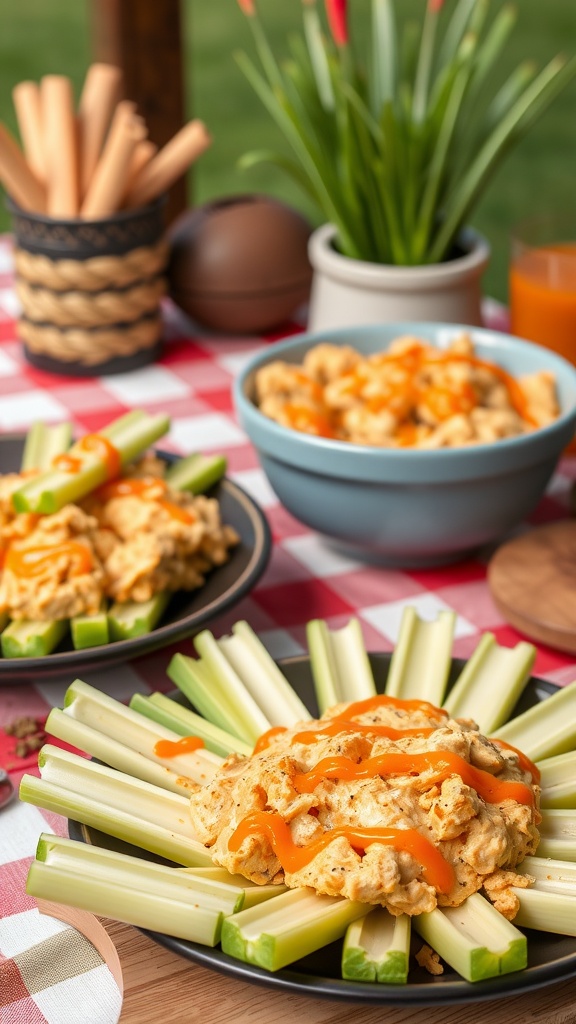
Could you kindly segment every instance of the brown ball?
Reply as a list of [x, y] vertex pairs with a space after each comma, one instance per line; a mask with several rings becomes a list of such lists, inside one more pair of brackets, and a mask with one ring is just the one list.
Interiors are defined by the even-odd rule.
[[182, 214], [169, 231], [170, 256], [168, 272], [170, 294], [174, 302], [197, 322], [213, 330], [241, 334], [262, 332], [280, 326], [308, 299], [312, 273], [306, 249], [312, 228], [304, 217], [288, 206], [272, 198], [256, 195], [239, 195], [214, 201]]

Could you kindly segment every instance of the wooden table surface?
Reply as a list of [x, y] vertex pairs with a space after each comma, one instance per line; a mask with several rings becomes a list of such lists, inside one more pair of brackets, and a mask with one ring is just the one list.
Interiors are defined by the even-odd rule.
[[374, 1006], [308, 998], [241, 982], [191, 963], [154, 943], [131, 926], [106, 920], [104, 924], [118, 953], [124, 981], [124, 1000], [119, 1024], [263, 1024], [293, 1024], [295, 1020], [308, 1024], [417, 1024], [513, 1024], [576, 1024], [576, 980], [535, 990], [524, 995], [476, 1004], [441, 1006], [437, 1008]]

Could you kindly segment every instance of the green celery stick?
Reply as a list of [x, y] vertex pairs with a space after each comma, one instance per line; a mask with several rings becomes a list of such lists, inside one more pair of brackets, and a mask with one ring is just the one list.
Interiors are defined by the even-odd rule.
[[208, 721], [248, 743], [250, 738], [244, 734], [236, 709], [229, 703], [218, 682], [202, 661], [177, 653], [171, 658], [166, 673], [188, 699]]
[[[67, 503], [77, 501], [108, 479], [108, 467], [95, 453], [84, 451], [80, 446], [80, 442], [76, 442], [69, 450], [71, 456], [78, 454], [82, 461], [82, 468], [73, 474], [57, 469], [50, 469], [31, 479], [13, 494], [13, 505], [17, 512], [55, 513]], [[101, 435], [107, 438], [119, 452], [122, 466], [141, 454], [168, 430], [170, 421], [165, 415], [152, 416], [135, 412], [126, 416], [100, 431]]]
[[527, 939], [512, 923], [508, 921], [480, 894], [474, 893], [457, 908], [436, 908], [432, 912], [415, 916], [412, 920], [413, 927], [430, 946], [466, 980], [475, 982], [525, 968], [527, 964]]
[[159, 592], [145, 602], [132, 601], [123, 603], [116, 602], [109, 608], [108, 619], [111, 640], [115, 641], [131, 639], [145, 634], [153, 630], [158, 623], [167, 607], [171, 594], [167, 592]]
[[100, 611], [92, 615], [79, 615], [71, 619], [70, 625], [73, 647], [78, 650], [103, 645], [109, 642], [109, 626], [107, 608], [103, 605]]
[[0, 633], [5, 630], [7, 626], [10, 621], [10, 617], [8, 612], [5, 608], [4, 610], [0, 611]]
[[52, 425], [36, 422], [30, 428], [27, 432], [21, 464], [21, 471], [26, 472], [33, 470], [46, 471], [51, 468], [53, 458], [67, 451], [71, 443], [72, 437], [71, 423], [64, 423]]
[[41, 777], [24, 775], [20, 787], [20, 799], [66, 816], [180, 864], [191, 866], [209, 866], [213, 862], [204, 845], [198, 842], [189, 818], [187, 798], [50, 745], [45, 745], [40, 751], [38, 761]]
[[536, 762], [541, 774], [540, 784], [541, 788], [541, 807], [546, 808], [576, 808], [576, 750], [574, 750]]
[[170, 465], [165, 474], [165, 479], [169, 486], [177, 490], [189, 491], [195, 494], [204, 493], [224, 476], [227, 466], [227, 459], [222, 455], [205, 456], [198, 453], [194, 453]]
[[430, 622], [421, 619], [413, 607], [406, 607], [403, 614], [398, 642], [392, 655], [386, 687], [386, 694], [402, 699], [416, 699], [428, 701], [438, 706], [442, 706], [451, 664], [451, 657], [456, 615], [453, 611], [441, 611], [435, 620]]
[[576, 681], [574, 681], [516, 717], [495, 731], [494, 736], [514, 745], [535, 762], [573, 749], [576, 745]]
[[204, 742], [206, 749], [226, 758], [231, 752], [249, 756], [253, 748], [248, 744], [208, 721], [201, 716], [177, 703], [161, 693], [153, 693], [148, 697], [137, 693], [130, 699], [129, 706], [140, 713], [166, 727], [181, 736], [194, 735], [200, 737]]
[[542, 813], [542, 820], [539, 826], [540, 840], [537, 851], [539, 857], [558, 859], [564, 861], [576, 861], [576, 809], [545, 809]]
[[194, 879], [193, 884], [195, 885], [198, 878], [209, 881], [224, 883], [235, 886], [242, 891], [244, 901], [241, 909], [247, 909], [282, 894], [288, 890], [284, 884], [273, 884], [259, 885], [239, 875], [232, 875], [225, 869], [214, 866], [209, 867], [180, 868], [179, 871], [189, 873]]
[[290, 890], [265, 903], [242, 911], [225, 920], [223, 925], [221, 942], [223, 951], [236, 958], [271, 971], [275, 971], [341, 937], [350, 923], [357, 918], [365, 915], [371, 909], [370, 905], [337, 897], [318, 895], [306, 888]]
[[364, 643], [360, 623], [353, 617], [344, 628], [331, 631], [325, 621], [318, 619], [309, 622], [306, 629], [316, 696], [321, 714], [329, 707], [342, 702], [363, 700], [377, 695], [370, 664]]
[[77, 679], [69, 687], [65, 694], [63, 715], [87, 726], [162, 767], [200, 785], [204, 785], [211, 781], [222, 762], [222, 757], [204, 749], [189, 751], [176, 750], [174, 754], [164, 755], [156, 750], [159, 741], [180, 742], [181, 736], [157, 723], [81, 680]]
[[536, 647], [526, 642], [520, 642], [513, 648], [506, 648], [498, 644], [493, 634], [485, 632], [443, 704], [452, 718], [469, 718], [474, 720], [484, 734], [490, 734], [508, 720], [529, 678], [536, 656]]
[[234, 912], [231, 896], [220, 899], [196, 889], [173, 868], [147, 864], [137, 858], [107, 851], [105, 857], [93, 856], [94, 847], [81, 843], [65, 846], [59, 844], [56, 837], [41, 835], [36, 858], [30, 867], [25, 890], [30, 895], [70, 905], [98, 914], [212, 946], [219, 941], [224, 914]]
[[342, 977], [348, 980], [374, 982], [389, 984], [405, 984], [408, 976], [411, 926], [410, 916], [403, 914], [395, 918], [386, 909], [379, 907], [349, 925], [344, 938], [342, 957]]
[[197, 653], [208, 671], [213, 682], [217, 687], [220, 700], [224, 700], [237, 719], [242, 738], [249, 742], [255, 743], [261, 734], [270, 728], [271, 723], [251, 695], [225, 656], [212, 633], [208, 630], [202, 630], [192, 640]]
[[33, 658], [46, 656], [52, 652], [64, 637], [68, 629], [68, 620], [46, 621], [13, 620], [0, 634], [0, 644], [4, 658]]

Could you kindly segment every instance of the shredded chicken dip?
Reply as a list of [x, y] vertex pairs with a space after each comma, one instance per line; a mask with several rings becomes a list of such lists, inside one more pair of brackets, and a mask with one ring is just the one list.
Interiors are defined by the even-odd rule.
[[[394, 915], [427, 913], [438, 906], [458, 906], [471, 894], [481, 889], [509, 919], [519, 908], [511, 886], [525, 886], [533, 880], [514, 871], [526, 856], [535, 852], [539, 839], [539, 788], [517, 752], [499, 746], [480, 733], [471, 720], [453, 720], [441, 709], [413, 710], [381, 705], [354, 716], [339, 732], [311, 740], [309, 734], [355, 706], [337, 705], [321, 717], [270, 737], [268, 747], [248, 757], [229, 756], [211, 783], [191, 795], [191, 818], [199, 839], [210, 848], [214, 862], [257, 883], [284, 883], [290, 887], [306, 886], [323, 893], [384, 906]], [[322, 777], [312, 792], [302, 792], [297, 779], [328, 759], [349, 759], [356, 766], [365, 766], [368, 760], [389, 753], [416, 755], [441, 751], [457, 756], [498, 783], [522, 783], [530, 791], [527, 803], [509, 797], [490, 803], [456, 771], [439, 783], [431, 770], [399, 772], [367, 778]], [[448, 864], [452, 879], [449, 890], [441, 892], [427, 880], [424, 863], [411, 853], [374, 840], [362, 852], [342, 831], [375, 827], [414, 831], [434, 846]], [[233, 838], [240, 825], [258, 812], [287, 824], [291, 843], [300, 850], [320, 842], [337, 829], [338, 834], [304, 865], [293, 871], [284, 868], [265, 829], [253, 830], [238, 843]], [[406, 735], [393, 739], [353, 729], [353, 724], [385, 725], [397, 730], [432, 729], [427, 736]]]
[[[115, 484], [104, 486], [77, 504], [69, 504], [53, 515], [16, 514], [10, 497], [31, 475], [9, 474], [0, 476], [0, 549], [5, 557], [0, 576], [0, 608], [8, 610], [11, 619], [56, 620], [97, 613], [103, 599], [144, 602], [160, 591], [192, 590], [203, 585], [207, 572], [228, 560], [230, 548], [239, 541], [233, 528], [221, 522], [219, 505], [216, 499], [173, 490], [163, 484], [164, 463], [150, 454], [126, 471], [126, 477], [140, 479], [151, 486], [124, 494], [118, 493]], [[25, 556], [27, 551], [37, 558], [32, 574], [20, 574], [11, 567], [10, 551]]]
[[515, 379], [493, 363], [477, 358], [470, 335], [460, 334], [442, 351], [412, 336], [396, 338], [385, 352], [363, 357], [354, 347], [319, 344], [308, 351], [301, 366], [277, 360], [261, 368], [256, 375], [256, 396], [260, 411], [280, 424], [310, 434], [371, 446], [432, 449], [487, 443], [519, 435], [550, 424], [560, 413], [553, 373], [542, 371]]

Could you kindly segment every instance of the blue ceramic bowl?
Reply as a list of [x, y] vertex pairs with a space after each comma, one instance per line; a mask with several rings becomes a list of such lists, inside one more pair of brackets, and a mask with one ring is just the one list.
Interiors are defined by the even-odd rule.
[[[456, 560], [483, 545], [498, 540], [531, 513], [544, 491], [562, 452], [573, 437], [576, 426], [576, 369], [561, 357], [537, 345], [495, 331], [450, 324], [408, 322], [301, 335], [273, 345], [252, 359], [235, 382], [234, 399], [240, 423], [258, 452], [261, 464], [280, 501], [294, 516], [354, 556], [398, 567], [424, 567]], [[554, 372], [562, 413], [553, 424], [517, 437], [469, 447], [432, 450], [374, 448], [316, 437], [283, 427], [262, 414], [254, 403], [255, 371], [277, 359], [300, 364], [307, 350], [321, 342], [352, 346], [366, 354], [385, 350], [394, 338], [409, 333], [444, 349], [462, 330], [470, 333], [479, 357], [494, 362], [516, 377], [542, 369]]]

